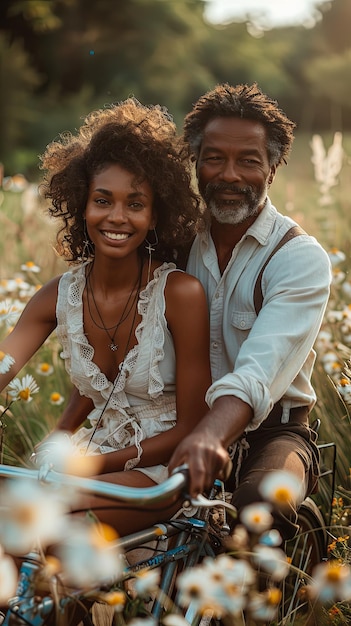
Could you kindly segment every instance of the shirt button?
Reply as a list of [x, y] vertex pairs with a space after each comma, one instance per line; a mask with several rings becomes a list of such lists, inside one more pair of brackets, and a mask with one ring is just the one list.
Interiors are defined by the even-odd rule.
[[212, 345], [213, 348], [216, 349], [218, 348], [218, 342], [213, 342]]
[[245, 327], [245, 323], [243, 319], [240, 323], [240, 325], [243, 329]]
[[216, 291], [215, 297], [217, 300], [220, 296], [221, 295], [217, 292]]

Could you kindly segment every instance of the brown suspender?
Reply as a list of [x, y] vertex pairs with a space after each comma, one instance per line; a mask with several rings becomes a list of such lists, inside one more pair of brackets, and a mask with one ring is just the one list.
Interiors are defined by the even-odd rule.
[[278, 243], [266, 260], [260, 271], [260, 272], [257, 278], [254, 290], [254, 305], [257, 316], [262, 307], [263, 300], [262, 285], [262, 279], [263, 273], [266, 267], [271, 259], [278, 250], [286, 243], [293, 238], [306, 233], [300, 226], [296, 225], [289, 229]]

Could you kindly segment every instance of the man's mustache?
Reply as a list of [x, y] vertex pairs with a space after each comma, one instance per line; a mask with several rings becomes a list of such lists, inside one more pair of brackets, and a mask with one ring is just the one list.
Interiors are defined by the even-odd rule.
[[230, 183], [209, 183], [206, 185], [205, 194], [211, 195], [217, 192], [228, 192], [238, 194], [252, 194], [252, 186], [240, 187]]

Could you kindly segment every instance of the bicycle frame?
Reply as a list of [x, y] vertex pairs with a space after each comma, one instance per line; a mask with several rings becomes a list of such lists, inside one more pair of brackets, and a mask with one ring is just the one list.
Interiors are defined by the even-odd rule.
[[[215, 550], [220, 544], [219, 539], [214, 537], [210, 540], [209, 509], [216, 506], [232, 509], [231, 505], [215, 498], [224, 485], [219, 480], [215, 482], [208, 499], [202, 497], [198, 500], [193, 500], [191, 504], [199, 507], [199, 514], [195, 517], [173, 519], [163, 524], [157, 524], [146, 529], [121, 538], [120, 545], [125, 554], [136, 548], [140, 548], [152, 540], [172, 539], [173, 545], [162, 552], [152, 547], [150, 557], [126, 567], [121, 580], [126, 581], [144, 569], [161, 568], [162, 573], [159, 588], [168, 595], [179, 564], [187, 568], [193, 566], [204, 556], [215, 556]], [[190, 500], [185, 492], [187, 481], [186, 467], [181, 467], [162, 484], [146, 488], [132, 488], [96, 480], [56, 473], [48, 467], [42, 467], [39, 471], [0, 465], [0, 476], [8, 478], [29, 478], [54, 484], [69, 485], [81, 491], [103, 495], [112, 499], [130, 503], [137, 503], [141, 509], [144, 504], [160, 502], [170, 496], [183, 494], [185, 506]], [[1, 626], [20, 625], [43, 626], [54, 608], [54, 599], [50, 596], [38, 599], [35, 593], [36, 577], [42, 566], [41, 558], [33, 551], [24, 558], [20, 572], [16, 596], [9, 603], [9, 609]], [[60, 598], [60, 603], [56, 610], [63, 611], [69, 602], [75, 602], [87, 595], [85, 590], [76, 590], [67, 597]], [[156, 599], [150, 612], [156, 619], [161, 616], [163, 605]], [[192, 624], [196, 616], [195, 607], [189, 606], [184, 617]], [[229, 532], [229, 528], [224, 527], [224, 533]], [[173, 601], [177, 604], [177, 598]]]

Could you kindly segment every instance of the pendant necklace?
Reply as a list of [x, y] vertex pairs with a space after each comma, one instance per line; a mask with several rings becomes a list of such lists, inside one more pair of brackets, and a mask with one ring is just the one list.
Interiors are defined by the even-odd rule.
[[[116, 324], [110, 327], [106, 327], [96, 301], [92, 287], [90, 278], [91, 270], [87, 276], [86, 284], [87, 288], [87, 304], [90, 317], [95, 326], [102, 330], [104, 330], [109, 338], [110, 342], [108, 345], [109, 349], [114, 352], [118, 350], [119, 345], [115, 343], [115, 336], [120, 325], [127, 319], [135, 304], [140, 292], [142, 277], [142, 270], [143, 264], [141, 263], [140, 271], [136, 281], [132, 288], [122, 312], [120, 319]], [[92, 313], [90, 303], [90, 294], [101, 324], [97, 323]], [[134, 297], [131, 302], [132, 294], [136, 290]], [[112, 336], [109, 332], [113, 330]], [[130, 307], [128, 308], [130, 301], [131, 301]]]

